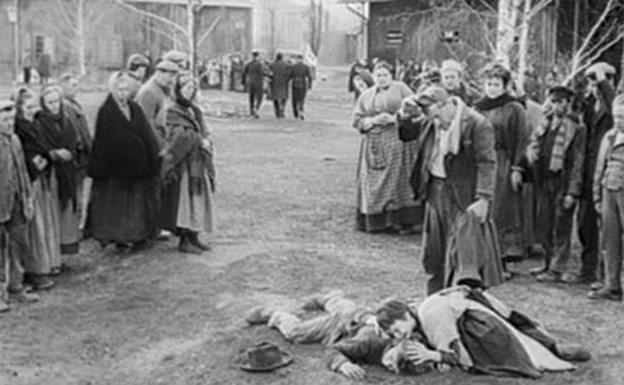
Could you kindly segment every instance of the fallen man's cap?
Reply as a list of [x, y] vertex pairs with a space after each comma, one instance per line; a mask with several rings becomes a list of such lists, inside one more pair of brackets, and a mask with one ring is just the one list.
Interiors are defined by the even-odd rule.
[[241, 350], [235, 360], [236, 364], [240, 369], [251, 372], [269, 372], [291, 364], [293, 360], [292, 356], [287, 352], [281, 350], [278, 346], [268, 342], [261, 342], [253, 346], [242, 350]]
[[565, 86], [559, 85], [560, 86], [555, 86], [549, 89], [547, 93], [549, 97], [558, 98], [570, 99], [575, 95], [574, 91], [570, 88]]

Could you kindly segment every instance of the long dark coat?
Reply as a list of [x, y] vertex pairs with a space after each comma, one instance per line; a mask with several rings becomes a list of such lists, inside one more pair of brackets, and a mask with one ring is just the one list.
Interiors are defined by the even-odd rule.
[[288, 99], [288, 85], [290, 73], [290, 66], [282, 60], [276, 60], [270, 65], [270, 69], [272, 73], [271, 84], [271, 96], [273, 100], [284, 100]]
[[525, 150], [529, 142], [530, 134], [528, 127], [526, 109], [518, 102], [509, 97], [505, 103], [499, 106], [495, 105], [481, 108], [481, 104], [477, 102], [478, 111], [489, 120], [494, 128], [496, 142], [495, 142], [498, 164], [496, 190], [493, 212], [498, 231], [503, 231], [518, 228], [522, 225], [522, 198], [521, 191], [513, 191], [510, 175], [513, 169], [523, 171], [521, 167]]

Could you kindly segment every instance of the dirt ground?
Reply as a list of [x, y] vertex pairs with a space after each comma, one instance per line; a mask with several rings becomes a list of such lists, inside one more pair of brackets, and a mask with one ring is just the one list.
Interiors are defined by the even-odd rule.
[[[315, 345], [295, 346], [283, 341], [277, 333], [265, 327], [246, 327], [242, 319], [251, 306], [278, 301], [290, 302], [308, 294], [339, 288], [357, 300], [371, 305], [390, 295], [422, 298], [424, 285], [418, 236], [369, 235], [354, 231], [355, 171], [359, 137], [350, 126], [351, 99], [345, 92], [345, 72], [330, 72], [327, 81], [319, 83], [310, 98], [308, 120], [301, 122], [290, 119], [275, 121], [266, 102], [260, 120], [240, 118], [210, 120], [217, 141], [217, 232], [207, 237], [214, 250], [199, 256], [180, 255], [173, 239], [145, 252], [120, 256], [89, 241], [83, 244], [83, 253], [65, 260], [71, 269], [59, 279], [57, 287], [42, 296], [40, 303], [15, 307], [11, 313], [0, 316], [0, 385], [126, 385], [347, 384], [351, 382], [326, 369], [322, 347]], [[500, 297], [542, 320], [547, 328], [563, 340], [583, 343], [595, 357], [574, 372], [547, 376], [537, 381], [473, 376], [457, 371], [413, 377], [394, 376], [370, 367], [365, 383], [414, 384], [622, 384], [624, 350], [623, 307], [615, 303], [592, 303], [584, 297], [586, 289], [537, 283], [525, 274], [494, 290]], [[271, 374], [248, 374], [237, 369], [231, 358], [242, 348], [262, 340], [275, 342], [295, 355], [295, 364]], [[214, 92], [204, 95], [209, 102], [218, 100], [236, 103], [244, 109], [244, 96]], [[92, 115], [102, 96], [101, 92], [82, 96]], [[524, 272], [536, 262], [527, 262], [513, 268]]]

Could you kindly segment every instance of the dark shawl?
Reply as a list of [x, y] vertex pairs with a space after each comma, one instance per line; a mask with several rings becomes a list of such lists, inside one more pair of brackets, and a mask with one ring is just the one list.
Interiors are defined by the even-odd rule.
[[95, 179], [136, 179], [157, 175], [159, 167], [159, 161], [158, 157], [159, 147], [157, 140], [141, 108], [134, 101], [128, 101], [131, 119], [128, 120], [111, 94], [109, 95], [97, 113], [95, 135], [92, 150], [87, 172], [89, 176]]
[[517, 99], [507, 93], [506, 93], [496, 98], [490, 98], [486, 96], [481, 99], [475, 103], [475, 108], [479, 111], [486, 111], [500, 107], [504, 106], [506, 104], [511, 102], [518, 101]]
[[65, 149], [72, 153], [72, 160], [67, 162], [61, 161], [55, 161], [54, 166], [58, 182], [58, 191], [62, 210], [66, 207], [68, 203], [76, 204], [77, 190], [77, 168], [75, 160], [77, 155], [77, 136], [75, 131], [63, 110], [62, 104], [61, 109], [59, 114], [54, 115], [44, 108], [35, 114], [35, 120], [41, 127], [40, 132], [42, 141], [48, 149], [54, 150], [61, 149]]
[[50, 165], [43, 170], [38, 170], [33, 163], [33, 159], [38, 155], [44, 158], [50, 162], [49, 151], [54, 149], [48, 147], [41, 135], [41, 130], [37, 123], [20, 118], [16, 118], [15, 125], [15, 133], [19, 138], [22, 144], [25, 161], [30, 178], [34, 181], [41, 175], [47, 172], [50, 168]]
[[189, 176], [191, 180], [191, 193], [195, 192], [199, 193], [203, 172], [207, 170], [213, 190], [215, 183], [215, 171], [213, 161], [213, 154], [202, 148], [202, 141], [206, 134], [201, 111], [192, 103], [187, 109], [178, 102], [168, 107], [166, 111], [166, 126], [170, 133], [168, 153], [163, 163], [163, 174], [166, 181], [179, 180], [184, 165], [188, 166]]

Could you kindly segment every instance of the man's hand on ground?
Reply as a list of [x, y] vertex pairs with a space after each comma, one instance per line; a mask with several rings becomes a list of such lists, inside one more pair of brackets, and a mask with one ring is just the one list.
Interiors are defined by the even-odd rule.
[[367, 374], [364, 369], [358, 365], [350, 362], [346, 362], [341, 365], [339, 369], [339, 373], [351, 379], [358, 380], [363, 380]]
[[487, 219], [489, 212], [489, 203], [485, 198], [480, 198], [468, 207], [466, 211], [473, 213], [478, 219], [481, 223], [485, 223]]

